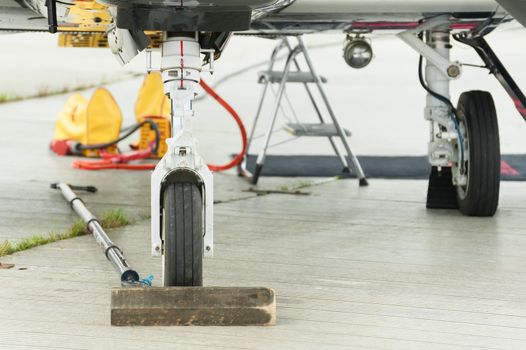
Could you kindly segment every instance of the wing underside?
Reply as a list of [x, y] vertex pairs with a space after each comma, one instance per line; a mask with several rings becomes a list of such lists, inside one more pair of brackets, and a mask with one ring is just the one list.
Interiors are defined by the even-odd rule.
[[503, 7], [519, 22], [526, 27], [526, 0], [497, 0], [498, 3]]

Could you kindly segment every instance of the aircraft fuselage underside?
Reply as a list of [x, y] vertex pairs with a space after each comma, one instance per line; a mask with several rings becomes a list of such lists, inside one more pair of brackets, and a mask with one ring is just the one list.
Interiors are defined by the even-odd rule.
[[[496, 19], [508, 15], [494, 0], [472, 0], [464, 1], [448, 0], [440, 1], [416, 0], [406, 1], [384, 0], [375, 1], [359, 0], [219, 0], [199, 1], [193, 0], [153, 1], [137, 0], [99, 0], [100, 3], [112, 6], [116, 9], [117, 24], [120, 28], [147, 30], [182, 31], [245, 31], [250, 29], [257, 31], [288, 33], [308, 33], [316, 31], [362, 29], [372, 30], [391, 29], [405, 29], [424, 19], [448, 12], [461, 21], [485, 18], [492, 14]], [[0, 30], [46, 30], [45, 21], [47, 15], [46, 0], [1, 0], [0, 5]], [[69, 17], [66, 5], [57, 1], [58, 21], [66, 26], [74, 24], [74, 18]]]

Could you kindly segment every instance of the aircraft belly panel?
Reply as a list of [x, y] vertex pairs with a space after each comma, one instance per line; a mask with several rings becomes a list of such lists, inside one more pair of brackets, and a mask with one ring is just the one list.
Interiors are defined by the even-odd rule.
[[326, 0], [322, 1], [316, 0], [297, 0], [292, 5], [280, 12], [283, 14], [293, 14], [306, 13], [313, 14], [354, 13], [362, 13], [377, 14], [381, 13], [400, 14], [420, 14], [440, 12], [494, 12], [499, 6], [494, 0], [407, 0], [403, 1], [397, 0]]
[[131, 5], [156, 6], [180, 7], [182, 6], [190, 8], [214, 9], [229, 8], [256, 8], [274, 4], [278, 0], [203, 0], [148, 0], [100, 0], [99, 2], [111, 5], [126, 6]]

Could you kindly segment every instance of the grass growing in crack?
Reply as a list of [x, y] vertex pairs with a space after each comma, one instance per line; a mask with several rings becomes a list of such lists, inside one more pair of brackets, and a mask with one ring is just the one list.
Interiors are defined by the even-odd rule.
[[308, 187], [309, 187], [315, 184], [311, 181], [306, 180], [304, 181], [297, 181], [296, 183], [289, 185], [283, 185], [279, 187], [279, 190], [284, 191], [290, 191], [297, 190]]
[[11, 254], [12, 254], [11, 249], [11, 245], [9, 241], [6, 241], [1, 244], [0, 245], [0, 256]]
[[124, 212], [121, 208], [114, 208], [116, 209], [111, 209], [107, 211], [101, 215], [100, 222], [103, 228], [115, 228], [125, 226], [131, 224], [132, 222]]
[[[74, 224], [66, 232], [60, 233], [51, 233], [47, 235], [38, 234], [21, 240], [17, 242], [6, 241], [0, 244], [0, 257], [44, 245], [62, 240], [68, 239], [84, 235], [89, 233], [83, 221], [79, 220]], [[99, 220], [103, 228], [107, 229], [125, 226], [131, 224], [132, 222], [122, 210], [118, 208], [108, 210], [101, 215]]]
[[11, 101], [17, 98], [16, 96], [13, 96], [6, 93], [0, 93], [0, 103], [3, 103]]

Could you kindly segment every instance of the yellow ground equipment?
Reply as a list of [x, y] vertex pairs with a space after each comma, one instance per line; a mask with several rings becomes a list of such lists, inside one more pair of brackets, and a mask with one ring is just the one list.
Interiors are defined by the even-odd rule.
[[[171, 136], [170, 118], [171, 108], [168, 97], [164, 93], [163, 81], [160, 73], [155, 72], [147, 74], [139, 91], [135, 106], [135, 115], [138, 123], [142, 122], [147, 119], [152, 121], [157, 124], [160, 137], [159, 149], [157, 154], [153, 157], [160, 158], [167, 152], [167, 146], [165, 140]], [[155, 132], [147, 125], [141, 128], [140, 135], [140, 139], [137, 148], [141, 150], [147, 149], [151, 143], [155, 140]]]
[[[166, 139], [170, 137], [170, 106], [168, 98], [164, 95], [162, 79], [160, 73], [150, 73], [146, 77], [139, 91], [135, 106], [135, 114], [138, 124], [122, 129], [122, 114], [117, 104], [109, 91], [102, 88], [96, 90], [89, 101], [80, 94], [75, 94], [70, 97], [59, 114], [56, 124], [54, 138], [51, 147], [54, 152], [60, 155], [76, 154], [88, 157], [99, 157], [119, 153], [117, 143], [130, 135], [132, 131], [140, 129], [140, 140], [131, 147], [143, 154], [149, 150], [153, 150], [152, 145], [156, 144], [155, 148], [156, 152], [150, 152], [149, 158], [161, 158], [167, 151]], [[119, 138], [121, 133], [127, 136]]]
[[[113, 19], [107, 6], [101, 4], [94, 0], [76, 0], [70, 2], [70, 6], [68, 6], [67, 23], [58, 26], [59, 35], [58, 36], [58, 43], [59, 47], [92, 48], [104, 48], [109, 46], [107, 33], [113, 23]], [[162, 32], [158, 31], [144, 31], [149, 40], [148, 48], [159, 48], [162, 41]]]
[[108, 26], [112, 24], [113, 19], [107, 6], [101, 4], [93, 0], [77, 1], [72, 2], [68, 9], [68, 16], [67, 14], [68, 25], [59, 26], [59, 31], [63, 31], [72, 32], [76, 31], [83, 32], [95, 32], [106, 33]]
[[[135, 116], [138, 123], [129, 127], [121, 129], [122, 117], [120, 110], [110, 93], [104, 89], [97, 89], [89, 102], [79, 94], [71, 96], [61, 112], [57, 121], [54, 140], [51, 144], [52, 150], [59, 155], [80, 154], [90, 157], [103, 157], [103, 162], [88, 162], [77, 160], [72, 163], [75, 168], [90, 170], [112, 169], [149, 170], [154, 168], [155, 164], [126, 164], [131, 161], [149, 158], [161, 159], [169, 149], [165, 141], [171, 137], [171, 106], [168, 98], [164, 93], [164, 88], [161, 73], [153, 72], [146, 75], [137, 97], [135, 105]], [[236, 111], [207, 84], [201, 79], [200, 86], [224, 108], [234, 119], [239, 127], [242, 138], [243, 148], [241, 152], [228, 163], [223, 165], [217, 165], [207, 164], [210, 170], [216, 172], [225, 171], [237, 165], [242, 161], [247, 145], [246, 131], [240, 118]], [[117, 144], [125, 139], [140, 129], [140, 140], [130, 146], [137, 152], [120, 156]]]
[[[122, 114], [116, 102], [109, 91], [103, 88], [96, 89], [89, 101], [80, 94], [74, 94], [67, 101], [63, 109], [59, 114], [55, 127], [54, 140], [50, 146], [57, 154], [64, 155], [72, 153], [75, 154], [81, 154], [88, 157], [98, 157], [100, 154], [100, 149], [90, 149], [90, 147], [85, 147], [81, 150], [77, 145], [93, 146], [108, 143], [118, 138], [122, 124]], [[118, 151], [115, 144], [104, 149], [108, 153], [115, 153]]]
[[[109, 47], [108, 38], [107, 34], [104, 32], [85, 32], [81, 31], [77, 32], [72, 31], [68, 32], [59, 33], [58, 38], [58, 47], [83, 48], [105, 48]], [[158, 49], [162, 40], [162, 33], [155, 31], [144, 31], [149, 40], [148, 49]]]
[[59, 47], [64, 47], [87, 48], [103, 48], [108, 47], [108, 39], [106, 33], [89, 33], [79, 32], [77, 33], [63, 33], [59, 34]]

